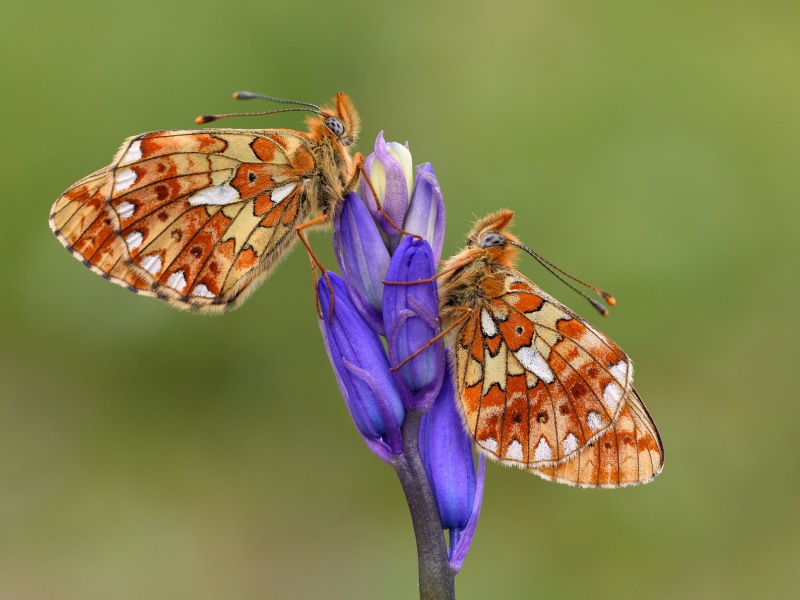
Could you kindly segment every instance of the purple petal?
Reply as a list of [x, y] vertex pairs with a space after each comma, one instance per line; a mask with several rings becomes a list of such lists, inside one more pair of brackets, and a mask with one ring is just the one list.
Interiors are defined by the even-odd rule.
[[424, 165], [416, 167], [417, 175], [408, 211], [402, 228], [409, 233], [419, 235], [429, 242], [433, 250], [435, 264], [440, 263], [443, 246], [445, 230], [445, 208], [443, 196], [434, 171], [429, 162]]
[[[368, 157], [365, 162], [365, 169], [367, 173], [371, 173], [373, 162], [377, 159], [384, 168], [386, 180], [385, 195], [382, 201], [382, 208], [397, 226], [401, 227], [408, 207], [409, 193], [405, 175], [400, 164], [387, 152], [382, 130], [378, 135], [375, 144], [375, 152]], [[362, 189], [366, 203], [375, 218], [389, 238], [389, 243], [390, 250], [396, 248], [402, 236], [377, 209], [376, 203], [368, 185], [365, 181]]]
[[[395, 285], [387, 284], [384, 288], [383, 311], [387, 337], [387, 344], [391, 365], [396, 366], [428, 343], [442, 331], [438, 318], [438, 293], [436, 281], [411, 285]], [[394, 374], [406, 408], [425, 411], [437, 397], [444, 375], [444, 345], [441, 338], [412, 359]], [[431, 278], [435, 273], [432, 252], [428, 243], [408, 236], [401, 243], [393, 257], [386, 275], [387, 281], [417, 281]]]
[[344, 367], [368, 386], [372, 392], [376, 407], [379, 412], [384, 424], [386, 441], [392, 450], [394, 454], [398, 455], [402, 453], [403, 446], [400, 430], [400, 424], [394, 414], [379, 382], [369, 371], [362, 369], [351, 363], [345, 357], [343, 360]]
[[318, 282], [318, 291], [327, 348], [331, 362], [346, 391], [345, 400], [358, 430], [365, 436], [377, 440], [385, 438], [395, 452], [402, 451], [402, 445], [398, 446], [399, 429], [404, 417], [404, 410], [399, 391], [396, 387], [380, 337], [367, 323], [352, 303], [343, 280], [336, 273], [328, 272], [334, 292], [333, 323], [329, 322], [331, 298], [324, 276]]
[[[336, 367], [330, 348], [326, 331], [325, 321], [326, 318], [318, 318], [318, 323], [323, 339], [326, 352], [333, 367], [333, 371], [341, 393], [351, 418], [355, 422], [348, 393], [343, 381]], [[381, 439], [376, 439], [366, 436], [357, 428], [359, 434], [369, 449], [383, 461], [388, 463], [392, 461], [396, 454], [387, 443]]]
[[334, 248], [339, 265], [354, 304], [365, 319], [375, 331], [381, 335], [385, 335], [382, 313], [383, 281], [390, 262], [390, 256], [377, 225], [366, 206], [356, 193], [350, 193], [334, 218]]
[[443, 528], [461, 530], [467, 526], [473, 512], [476, 481], [471, 438], [466, 434], [461, 417], [456, 408], [452, 372], [448, 365], [444, 381], [434, 404], [422, 418], [420, 430], [420, 454], [426, 469], [437, 504]]
[[485, 477], [485, 464], [486, 460], [485, 455], [481, 453], [479, 459], [477, 481], [472, 511], [468, 524], [459, 535], [454, 548], [451, 548], [449, 561], [451, 570], [457, 574], [460, 570], [469, 548], [476, 529], [479, 517], [484, 489]]

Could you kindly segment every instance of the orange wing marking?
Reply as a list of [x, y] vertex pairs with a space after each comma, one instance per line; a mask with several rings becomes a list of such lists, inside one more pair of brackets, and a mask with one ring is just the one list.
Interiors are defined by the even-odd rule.
[[617, 488], [651, 481], [663, 469], [663, 447], [654, 425], [635, 389], [630, 388], [616, 422], [603, 433], [599, 438], [582, 449], [568, 461], [553, 466], [532, 466], [527, 469], [545, 479], [583, 487]]
[[[497, 458], [525, 463], [557, 463], [567, 461], [586, 444], [603, 435], [619, 416], [622, 406], [622, 389], [617, 382], [628, 369], [627, 358], [594, 331], [580, 322], [577, 316], [565, 311], [550, 298], [516, 281], [512, 293], [499, 291], [481, 310], [480, 321], [476, 316], [459, 335], [459, 344], [471, 348], [468, 361], [459, 371], [465, 403], [464, 410], [466, 420], [477, 441]], [[478, 391], [469, 370], [473, 360], [482, 364], [483, 388], [475, 411], [473, 398]], [[523, 392], [518, 384], [524, 380], [513, 372], [523, 367], [539, 379]], [[537, 319], [535, 312], [553, 305], [550, 316]], [[529, 427], [527, 433], [518, 425], [527, 411]], [[592, 342], [592, 352], [580, 344], [580, 340]], [[517, 307], [534, 309], [523, 314]], [[584, 421], [593, 432], [587, 436]], [[547, 324], [547, 318], [554, 322], [555, 328]], [[505, 368], [501, 369], [498, 360], [502, 360]], [[538, 298], [524, 298], [525, 294]]]
[[[52, 211], [51, 222], [71, 250], [101, 275], [119, 282], [110, 272], [120, 275], [121, 280], [139, 289], [165, 285], [167, 298], [180, 293], [186, 300], [194, 285], [197, 297], [213, 299], [237, 282], [225, 280], [232, 271], [240, 277], [258, 265], [259, 257], [278, 246], [300, 214], [300, 176], [314, 169], [314, 157], [291, 136], [264, 137], [227, 132], [214, 135], [189, 131], [148, 134], [130, 142], [117, 163], [84, 179], [62, 196]], [[250, 199], [253, 219], [236, 218]], [[144, 284], [152, 276], [154, 283]]]

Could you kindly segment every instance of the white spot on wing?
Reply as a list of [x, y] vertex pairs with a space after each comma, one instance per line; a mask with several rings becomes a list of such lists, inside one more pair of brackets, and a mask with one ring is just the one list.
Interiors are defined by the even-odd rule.
[[189, 204], [193, 206], [206, 205], [225, 205], [240, 201], [240, 197], [238, 191], [229, 185], [222, 185], [212, 186], [201, 190], [195, 194], [188, 200]]
[[150, 254], [143, 258], [140, 264], [142, 268], [153, 275], [157, 274], [160, 270], [162, 265], [162, 260], [160, 254]]
[[509, 446], [506, 453], [507, 458], [520, 461], [523, 460], [523, 450], [522, 446], [520, 442], [515, 439]]
[[279, 203], [289, 195], [293, 191], [297, 184], [296, 183], [292, 183], [274, 189], [271, 193], [271, 199], [273, 203]]
[[488, 313], [485, 308], [481, 310], [481, 325], [483, 333], [488, 337], [494, 337], [498, 332], [494, 321], [489, 313]]
[[167, 281], [167, 285], [172, 288], [179, 292], [183, 291], [186, 285], [185, 275], [183, 269], [175, 272], [169, 277]]
[[492, 437], [488, 437], [485, 441], [479, 442], [480, 445], [491, 452], [496, 453], [498, 446], [497, 441]]
[[612, 376], [620, 382], [623, 386], [627, 384], [627, 372], [628, 366], [626, 361], [623, 359], [616, 364], [612, 366], [609, 370]]
[[141, 144], [141, 140], [135, 140], [130, 146], [123, 157], [122, 162], [126, 163], [140, 160], [142, 157]]
[[215, 296], [207, 287], [207, 286], [201, 283], [194, 287], [193, 295], [200, 297], [209, 298], [214, 298]]
[[116, 174], [116, 180], [114, 188], [116, 192], [118, 192], [127, 189], [133, 185], [139, 177], [132, 169], [123, 169]]
[[602, 418], [598, 413], [594, 412], [590, 412], [587, 416], [587, 423], [589, 427], [593, 433], [599, 430], [602, 426]]
[[551, 460], [552, 456], [552, 450], [547, 442], [543, 436], [539, 442], [535, 450], [534, 459], [536, 461], [540, 461]]
[[616, 382], [611, 382], [605, 386], [603, 393], [603, 400], [605, 404], [613, 414], [622, 396], [622, 389]]
[[552, 383], [555, 379], [552, 371], [547, 363], [541, 356], [538, 351], [529, 346], [521, 349], [514, 354], [523, 367], [536, 375], [541, 379], [548, 383]]
[[119, 203], [116, 208], [118, 213], [122, 218], [127, 219], [131, 217], [134, 214], [136, 207], [134, 204], [124, 201]]
[[564, 455], [568, 455], [577, 450], [578, 446], [578, 439], [573, 433], [569, 433], [564, 440], [563, 445]]
[[138, 231], [132, 231], [125, 239], [125, 240], [129, 250], [132, 251], [139, 247], [143, 241], [143, 234]]

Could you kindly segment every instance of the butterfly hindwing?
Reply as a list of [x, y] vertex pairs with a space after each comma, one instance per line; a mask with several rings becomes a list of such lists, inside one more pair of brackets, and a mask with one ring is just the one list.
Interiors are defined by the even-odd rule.
[[[596, 485], [597, 473], [589, 470], [590, 456], [598, 455], [592, 463], [608, 470], [609, 461], [604, 454], [609, 433], [627, 435], [629, 439], [644, 440], [649, 452], [661, 453], [654, 426], [639, 399], [639, 413], [630, 398], [636, 397], [631, 385], [633, 370], [630, 360], [616, 344], [515, 271], [504, 271], [482, 280], [478, 304], [460, 332], [455, 343], [459, 395], [467, 429], [483, 452], [496, 460], [530, 470], [546, 477], [574, 484]], [[603, 475], [599, 480], [616, 485], [628, 480]], [[618, 462], [641, 457], [623, 452]], [[583, 458], [583, 469], [574, 465]]]
[[210, 129], [156, 132], [133, 137], [125, 142], [111, 165], [81, 180], [61, 196], [51, 210], [51, 227], [63, 244], [90, 269], [123, 286], [146, 295], [156, 296], [183, 307], [204, 310], [219, 310], [255, 287], [252, 282], [265, 276], [296, 240], [292, 229], [314, 209], [307, 180], [317, 166], [311, 149], [313, 142], [301, 133], [284, 130], [252, 130]]
[[569, 460], [553, 466], [531, 467], [527, 469], [547, 480], [585, 487], [596, 487], [614, 488], [650, 482], [662, 470], [664, 458], [663, 446], [657, 430], [638, 393], [632, 386], [624, 397], [624, 403], [616, 420], [598, 439], [583, 448]]

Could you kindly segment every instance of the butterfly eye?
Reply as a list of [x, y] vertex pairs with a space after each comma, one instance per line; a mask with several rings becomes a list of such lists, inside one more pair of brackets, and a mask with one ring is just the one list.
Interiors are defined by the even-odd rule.
[[344, 124], [338, 119], [334, 117], [329, 117], [325, 120], [325, 124], [337, 137], [343, 135], [345, 130]]
[[485, 248], [501, 246], [505, 245], [505, 238], [499, 233], [493, 232], [489, 233], [482, 238], [480, 242], [481, 248]]

